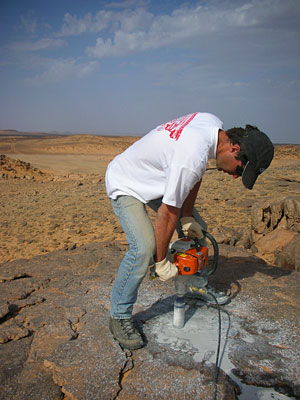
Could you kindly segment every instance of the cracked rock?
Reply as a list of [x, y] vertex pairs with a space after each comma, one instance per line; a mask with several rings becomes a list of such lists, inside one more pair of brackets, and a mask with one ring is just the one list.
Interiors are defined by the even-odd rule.
[[116, 343], [111, 343], [111, 337], [107, 325], [107, 314], [100, 309], [96, 311], [87, 314], [82, 318], [79, 324], [80, 334], [78, 338], [61, 344], [55, 351], [53, 355], [44, 361], [44, 365], [52, 371], [54, 381], [61, 387], [64, 394], [72, 398], [77, 399], [93, 400], [98, 399], [111, 399], [115, 397], [119, 391], [119, 372], [123, 369], [127, 362], [126, 354], [120, 348]]
[[[49, 399], [54, 400], [63, 398], [76, 400], [149, 399], [211, 399], [213, 389], [214, 361], [209, 359], [214, 355], [215, 344], [209, 345], [205, 355], [201, 353], [209, 334], [199, 344], [198, 348], [191, 344], [189, 336], [183, 343], [175, 338], [177, 345], [167, 342], [169, 336], [161, 341], [155, 332], [164, 333], [168, 327], [173, 335], [177, 335], [171, 324], [159, 323], [160, 318], [171, 318], [173, 305], [174, 283], [144, 280], [134, 310], [134, 320], [147, 339], [146, 347], [136, 351], [124, 351], [112, 338], [108, 328], [108, 321], [111, 289], [123, 251], [119, 250], [118, 243], [92, 243], [69, 253], [61, 250], [27, 261], [21, 260], [3, 264], [1, 268], [3, 276], [13, 276], [20, 270], [24, 274], [21, 278], [0, 283], [2, 318], [0, 328], [5, 342], [0, 345], [1, 367], [1, 388], [3, 399]], [[232, 347], [228, 346], [228, 355], [237, 373], [244, 382], [279, 387], [287, 393], [297, 394], [299, 383], [299, 328], [299, 292], [300, 278], [298, 271], [272, 267], [243, 249], [221, 244], [218, 270], [211, 280], [218, 288], [233, 293], [232, 303], [223, 307], [231, 319], [230, 338]], [[218, 399], [229, 400], [237, 398], [239, 390], [231, 378], [232, 374], [221, 366], [218, 385]], [[200, 307], [191, 303], [188, 314], [197, 329], [206, 327], [204, 321], [210, 314], [202, 308], [199, 321], [194, 318]], [[215, 310], [211, 310], [212, 316], [216, 317]], [[188, 322], [187, 328], [193, 325]]]
[[9, 309], [9, 302], [8, 302], [4, 300], [0, 300], [0, 319], [4, 318], [8, 313], [9, 315], [10, 310]]
[[18, 325], [15, 321], [16, 320], [8, 319], [10, 320], [4, 322], [1, 326], [0, 335], [0, 343], [5, 343], [9, 341], [15, 341], [19, 339], [23, 338], [29, 335], [30, 331], [27, 329], [23, 327]]

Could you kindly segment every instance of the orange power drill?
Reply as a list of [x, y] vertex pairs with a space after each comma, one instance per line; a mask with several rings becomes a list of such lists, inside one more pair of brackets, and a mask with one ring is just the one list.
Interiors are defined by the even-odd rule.
[[177, 266], [179, 275], [192, 275], [198, 272], [203, 270], [208, 260], [208, 248], [200, 245], [197, 239], [185, 238], [181, 238], [172, 243], [169, 249], [170, 253], [173, 255], [173, 263]]

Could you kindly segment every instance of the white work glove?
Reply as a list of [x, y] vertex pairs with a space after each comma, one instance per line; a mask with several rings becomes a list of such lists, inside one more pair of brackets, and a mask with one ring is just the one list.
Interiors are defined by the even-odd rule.
[[179, 220], [182, 226], [182, 231], [184, 235], [192, 238], [196, 238], [200, 239], [203, 238], [203, 230], [206, 230], [192, 217], [183, 217]]
[[159, 262], [155, 263], [155, 271], [161, 281], [166, 281], [177, 276], [178, 274], [178, 268], [166, 258], [165, 259]]

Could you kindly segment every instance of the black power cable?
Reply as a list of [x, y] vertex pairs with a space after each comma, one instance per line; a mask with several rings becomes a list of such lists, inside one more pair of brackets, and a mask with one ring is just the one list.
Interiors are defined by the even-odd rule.
[[203, 231], [204, 236], [209, 239], [213, 247], [214, 251], [213, 264], [211, 268], [207, 271], [207, 276], [214, 274], [218, 266], [219, 250], [218, 245], [216, 241], [212, 235], [205, 231]]
[[[217, 400], [217, 387], [219, 374], [219, 370], [220, 366], [219, 364], [221, 341], [221, 332], [222, 328], [221, 323], [221, 311], [220, 306], [217, 299], [215, 295], [205, 288], [190, 287], [190, 292], [197, 292], [208, 295], [212, 297], [216, 305], [218, 313], [218, 340], [215, 365], [214, 383], [213, 396], [213, 400]], [[214, 250], [214, 254], [212, 266], [210, 269], [206, 271], [206, 276], [212, 275], [216, 270], [218, 266], [219, 250], [218, 245], [216, 241], [213, 236], [206, 231], [203, 231], [204, 236], [210, 241], [212, 245]], [[196, 246], [200, 246], [199, 241], [194, 238]]]
[[207, 294], [211, 296], [214, 300], [216, 304], [218, 312], [218, 342], [216, 356], [215, 367], [214, 386], [213, 396], [213, 400], [217, 400], [217, 388], [219, 372], [219, 359], [220, 355], [221, 339], [221, 310], [216, 297], [211, 293], [208, 290]]
[[[215, 302], [217, 307], [218, 313], [218, 343], [216, 357], [215, 369], [214, 386], [213, 400], [217, 400], [217, 386], [219, 371], [219, 358], [220, 354], [221, 338], [221, 315], [220, 306], [215, 295], [207, 290], [207, 294], [211, 296]], [[218, 266], [219, 251], [217, 242], [216, 241], [212, 235], [205, 231], [206, 232], [203, 232], [205, 237], [207, 237], [210, 241], [213, 247], [214, 251], [214, 255], [212, 268], [208, 271], [207, 275], [212, 275], [216, 270]]]
[[[215, 295], [205, 288], [198, 289], [199, 292], [204, 292], [212, 297], [216, 305], [218, 312], [218, 341], [216, 357], [215, 368], [214, 383], [213, 400], [217, 400], [217, 387], [219, 372], [219, 359], [220, 355], [221, 337], [221, 313], [220, 306], [217, 299]], [[212, 235], [205, 231], [203, 231], [204, 236], [209, 239], [213, 247], [214, 251], [214, 256], [213, 261], [212, 268], [207, 271], [207, 276], [212, 275], [216, 270], [218, 266], [219, 251], [217, 242]], [[197, 288], [192, 288], [191, 287], [192, 291], [197, 291]]]
[[215, 370], [214, 381], [214, 385], [213, 400], [217, 400], [217, 387], [219, 372], [219, 359], [220, 355], [221, 339], [221, 333], [222, 329], [221, 320], [221, 309], [216, 297], [214, 294], [208, 291], [204, 288], [202, 288], [190, 287], [191, 292], [199, 292], [199, 293], [208, 295], [212, 297], [217, 307], [218, 315], [218, 342], [216, 355]]

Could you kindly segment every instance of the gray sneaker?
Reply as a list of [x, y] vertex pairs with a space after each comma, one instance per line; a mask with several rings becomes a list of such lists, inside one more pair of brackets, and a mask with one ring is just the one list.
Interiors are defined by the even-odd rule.
[[143, 347], [143, 340], [140, 333], [136, 329], [133, 324], [132, 319], [116, 319], [110, 317], [109, 324], [109, 328], [113, 336], [120, 344], [123, 347], [130, 350], [134, 350]]

